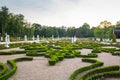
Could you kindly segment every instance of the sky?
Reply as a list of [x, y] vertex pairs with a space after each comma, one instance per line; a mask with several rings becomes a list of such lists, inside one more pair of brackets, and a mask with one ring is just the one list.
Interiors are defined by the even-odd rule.
[[82, 26], [85, 22], [89, 24], [92, 28], [92, 26], [96, 26], [100, 24], [100, 22], [105, 20], [109, 21], [113, 24], [117, 24], [115, 23], [120, 20], [120, 9], [119, 11], [120, 5], [120, 0], [0, 0], [0, 7], [3, 6], [5, 6], [9, 8], [9, 11], [15, 14], [23, 14], [28, 22], [34, 23], [38, 23], [42, 25], [57, 26], [65, 26], [69, 27], [72, 26], [78, 27]]

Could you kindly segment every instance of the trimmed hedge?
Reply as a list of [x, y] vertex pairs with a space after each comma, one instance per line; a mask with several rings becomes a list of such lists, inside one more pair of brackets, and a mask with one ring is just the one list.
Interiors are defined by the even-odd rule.
[[2, 70], [0, 72], [0, 76], [3, 75], [7, 72], [8, 68], [9, 67], [1, 62], [0, 63], [0, 67]]
[[10, 51], [8, 52], [0, 52], [0, 55], [6, 55], [19, 54], [23, 54], [27, 51]]
[[38, 50], [26, 50], [26, 55], [29, 56], [44, 56], [45, 55], [45, 51], [43, 50], [44, 51]]
[[69, 80], [75, 80], [75, 79], [78, 74], [91, 69], [101, 66], [103, 66], [104, 63], [102, 62], [100, 62], [96, 60], [90, 59], [86, 59], [86, 58], [81, 60], [84, 62], [89, 62], [94, 64], [91, 64], [91, 65], [80, 68], [74, 71], [69, 78]]
[[12, 59], [16, 62], [21, 61], [29, 61], [33, 60], [33, 57], [23, 57], [21, 58]]
[[5, 74], [1, 76], [0, 75], [0, 80], [6, 80], [16, 72], [17, 68], [16, 64], [15, 64], [14, 60], [9, 60], [7, 61], [9, 65], [10, 64], [12, 67], [12, 69]]
[[93, 48], [92, 54], [93, 53], [101, 53], [102, 51], [100, 47], [96, 47], [98, 48]]
[[54, 55], [50, 57], [52, 58], [49, 59], [49, 64], [51, 65], [55, 65], [56, 61], [57, 63], [58, 61], [59, 60], [57, 56]]
[[94, 75], [88, 78], [87, 80], [94, 80], [99, 79], [104, 77], [105, 78], [109, 77], [107, 78], [111, 77], [110, 78], [112, 77], [117, 78], [115, 77], [120, 78], [120, 71], [114, 71], [112, 72], [106, 72]]
[[87, 55], [80, 55], [80, 57], [87, 58], [94, 58], [98, 57], [98, 55], [94, 53], [90, 53]]
[[15, 74], [16, 70], [17, 70], [17, 66], [15, 62], [20, 61], [29, 60], [33, 60], [33, 58], [31, 57], [21, 57], [23, 58], [18, 58], [10, 60], [7, 61], [7, 63], [11, 65], [12, 69], [6, 73], [4, 75], [0, 76], [0, 80], [6, 80], [14, 74]]
[[120, 51], [116, 51], [118, 52], [113, 52], [112, 55], [119, 56], [120, 56]]
[[96, 69], [90, 71], [86, 73], [78, 79], [81, 80], [85, 80], [89, 77], [95, 74], [106, 72], [113, 71], [118, 71], [120, 68], [120, 66], [116, 65], [114, 66], [109, 66]]

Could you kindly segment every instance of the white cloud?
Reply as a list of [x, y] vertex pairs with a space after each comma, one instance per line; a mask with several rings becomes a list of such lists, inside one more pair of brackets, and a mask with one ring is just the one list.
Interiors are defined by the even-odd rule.
[[33, 22], [37, 22], [43, 25], [62, 26], [62, 25], [69, 26], [74, 26], [78, 27], [82, 25], [85, 22], [89, 23], [91, 26], [95, 26], [99, 24], [100, 22], [101, 21], [106, 20], [110, 21], [115, 24], [116, 21], [120, 20], [120, 11], [118, 10], [120, 6], [120, 4], [119, 6], [120, 0], [11, 0], [7, 1], [9, 0], [4, 0], [2, 1], [1, 1], [0, 5], [5, 5], [9, 7], [12, 12], [18, 13], [22, 13], [28, 21]]

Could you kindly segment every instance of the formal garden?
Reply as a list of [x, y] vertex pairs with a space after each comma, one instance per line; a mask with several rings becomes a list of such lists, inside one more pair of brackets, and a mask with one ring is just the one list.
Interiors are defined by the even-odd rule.
[[9, 44], [9, 48], [6, 48], [5, 45], [1, 44], [0, 47], [1, 51], [0, 49], [0, 80], [119, 80], [120, 78], [120, 45], [118, 42], [117, 44], [115, 43], [110, 42], [109, 44], [103, 44], [99, 41], [92, 40], [88, 39], [87, 40], [85, 39], [81, 40], [77, 39], [78, 40], [74, 43], [71, 43], [71, 39], [64, 39], [60, 40], [51, 40], [38, 43], [34, 42], [32, 43], [28, 42], [20, 43]]
[[[112, 23], [106, 20], [105, 20], [101, 22], [96, 26], [91, 26], [86, 22], [79, 26], [72, 26], [71, 21], [77, 23], [75, 22], [82, 23], [77, 20], [81, 20], [83, 19], [74, 20], [74, 16], [78, 17], [79, 18], [79, 17], [75, 15], [71, 17], [70, 26], [53, 26], [46, 24], [42, 24], [42, 17], [44, 21], [44, 16], [40, 17], [32, 18], [33, 15], [32, 12], [36, 13], [40, 15], [45, 13], [40, 13], [32, 11], [32, 9], [29, 10], [33, 12], [25, 10], [22, 11], [26, 11], [28, 16], [33, 20], [38, 18], [40, 23], [32, 22], [27, 21], [26, 19], [27, 17], [20, 13], [16, 14], [14, 11], [12, 12], [8, 10], [10, 9], [3, 5], [0, 9], [0, 80], [120, 80], [120, 34], [120, 21], [117, 21], [116, 24], [112, 24]], [[50, 24], [53, 18], [54, 19], [52, 16], [58, 13], [61, 14], [61, 13], [57, 12], [52, 12], [55, 14], [50, 14], [49, 13], [45, 14], [45, 17], [49, 14], [50, 17], [48, 21]], [[69, 15], [65, 15], [67, 16], [65, 16], [61, 18], [70, 19]], [[91, 18], [90, 19], [90, 20], [96, 23], [98, 21], [94, 20], [91, 20], [95, 17]], [[64, 19], [57, 19], [61, 22], [59, 23], [64, 22]], [[59, 11], [63, 14], [68, 9], [64, 9], [65, 11]], [[58, 1], [56, 0], [50, 0], [54, 2]], [[71, 15], [71, 12], [75, 13], [72, 11], [68, 13]], [[55, 18], [54, 25], [56, 22], [56, 18]], [[62, 25], [65, 25], [66, 21], [65, 23], [62, 23]], [[73, 1], [71, 0], [64, 0], [67, 1]], [[29, 4], [28, 1], [25, 5]], [[20, 2], [16, 0], [18, 4]], [[17, 6], [13, 8], [19, 8]], [[88, 10], [89, 12], [87, 13], [93, 12]], [[94, 14], [98, 11], [94, 10], [95, 11]], [[60, 18], [60, 16], [55, 16], [59, 18]], [[32, 5], [34, 4], [33, 0]], [[45, 0], [41, 0], [39, 1], [43, 1]], [[38, 9], [37, 7], [37, 11], [39, 11]], [[6, 0], [1, 0], [4, 1]], [[10, 8], [12, 11], [11, 7]]]

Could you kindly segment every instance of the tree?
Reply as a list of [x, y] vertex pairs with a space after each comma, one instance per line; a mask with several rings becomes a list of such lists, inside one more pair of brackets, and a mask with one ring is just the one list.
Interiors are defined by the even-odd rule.
[[6, 35], [5, 34], [5, 31], [8, 26], [9, 20], [9, 11], [7, 7], [6, 6], [2, 6], [4, 7], [1, 7], [0, 15], [0, 19], [1, 31], [2, 36]]
[[100, 41], [102, 41], [104, 34], [104, 33], [103, 29], [98, 26], [98, 28], [97, 26], [94, 30], [94, 35], [96, 38], [100, 38]]
[[112, 26], [108, 27], [108, 28], [106, 32], [107, 32], [107, 37], [110, 39], [112, 39], [113, 30], [115, 26]]
[[80, 27], [76, 29], [76, 37], [82, 38], [83, 37], [84, 37], [82, 33], [81, 32], [81, 27]]
[[112, 37], [112, 42], [116, 42], [116, 36], [113, 32]]
[[84, 37], [90, 37], [90, 33], [89, 35], [90, 31], [90, 27], [88, 23], [84, 23], [81, 28], [81, 33], [83, 36]]
[[59, 37], [65, 37], [66, 35], [66, 31], [63, 27], [59, 27], [58, 29], [57, 27]]
[[116, 26], [120, 26], [120, 19], [118, 22], [117, 20]]
[[67, 30], [67, 35], [68, 37], [72, 37], [75, 36], [76, 30], [76, 28], [74, 27], [69, 27]]
[[43, 36], [42, 30], [42, 26], [40, 24], [36, 23], [32, 24], [32, 25], [34, 28], [35, 29], [34, 34], [36, 37], [38, 35]]

